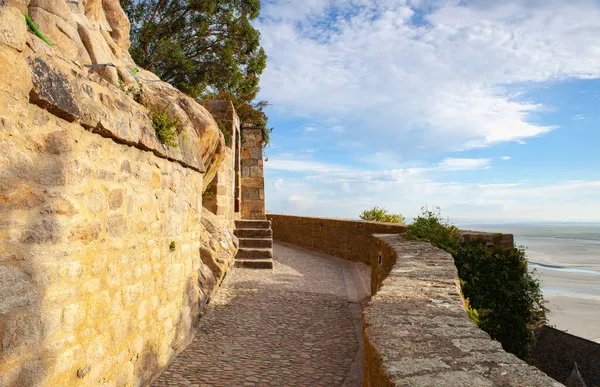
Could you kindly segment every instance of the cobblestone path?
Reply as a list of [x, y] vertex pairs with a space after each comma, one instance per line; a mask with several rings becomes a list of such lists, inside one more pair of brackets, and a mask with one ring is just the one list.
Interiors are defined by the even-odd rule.
[[363, 298], [368, 287], [368, 269], [365, 265], [350, 263], [276, 243], [274, 247], [275, 265], [273, 270], [233, 269], [213, 300], [208, 311], [199, 324], [195, 339], [154, 383], [154, 386], [360, 386], [362, 377], [362, 343], [359, 299]]

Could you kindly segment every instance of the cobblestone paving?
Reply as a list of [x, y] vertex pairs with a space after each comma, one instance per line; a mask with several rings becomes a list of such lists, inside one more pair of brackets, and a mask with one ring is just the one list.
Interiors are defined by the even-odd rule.
[[208, 312], [201, 321], [195, 339], [155, 382], [154, 386], [360, 386], [360, 378], [348, 371], [362, 367], [355, 362], [359, 349], [357, 337], [357, 304], [348, 303], [348, 262], [328, 258], [279, 244], [274, 245], [275, 266], [273, 270], [233, 269], [213, 300]]

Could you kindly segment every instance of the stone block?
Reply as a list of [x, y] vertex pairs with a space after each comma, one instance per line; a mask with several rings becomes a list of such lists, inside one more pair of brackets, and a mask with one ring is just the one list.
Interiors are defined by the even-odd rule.
[[128, 235], [128, 225], [126, 219], [122, 215], [117, 213], [112, 213], [107, 219], [107, 227], [109, 236], [114, 237], [122, 237]]
[[25, 19], [20, 11], [16, 8], [8, 6], [0, 7], [0, 44], [4, 44], [20, 51], [24, 51], [27, 37], [27, 27]]
[[252, 148], [254, 149], [250, 149], [250, 159], [258, 160], [262, 159], [262, 148]]
[[0, 293], [3, 297], [0, 297], [0, 317], [12, 311], [13, 309], [29, 305], [31, 305], [37, 301], [38, 297], [38, 293], [29, 276], [22, 271], [14, 267], [6, 266], [0, 266]]
[[259, 200], [259, 189], [257, 188], [243, 188], [242, 191], [242, 199], [243, 201], [250, 200]]
[[[0, 62], [0, 90], [24, 100], [29, 97], [29, 93], [33, 86], [32, 81], [31, 73], [25, 60], [16, 50], [4, 45], [0, 45], [0, 58], [2, 58], [2, 62]], [[4, 96], [0, 96], [1, 105], [8, 106], [9, 101]]]
[[27, 209], [35, 207], [43, 203], [45, 200], [44, 194], [40, 191], [28, 185], [17, 185], [10, 193], [4, 193], [0, 192], [0, 213], [9, 211]]
[[66, 215], [71, 216], [79, 213], [78, 205], [71, 198], [64, 196], [55, 199], [44, 205], [40, 211], [41, 214], [47, 214]]
[[121, 189], [116, 189], [109, 192], [109, 208], [112, 209], [116, 209], [120, 208], [123, 203], [123, 190]]
[[253, 178], [247, 178], [243, 180], [243, 187], [246, 188], [263, 188], [264, 186], [264, 178], [260, 177], [255, 177]]
[[63, 229], [62, 225], [57, 221], [53, 219], [42, 219], [32, 225], [22, 233], [21, 242], [27, 244], [57, 243], [61, 241], [62, 237]]
[[80, 302], [68, 305], [64, 308], [62, 318], [62, 327], [65, 332], [72, 332], [77, 328], [85, 321], [86, 315], [85, 307], [84, 303]]
[[98, 239], [101, 233], [101, 225], [100, 221], [84, 221], [77, 224], [71, 229], [69, 236], [69, 240], [76, 241], [81, 241], [89, 243]]
[[73, 151], [74, 146], [74, 142], [66, 130], [62, 130], [51, 133], [45, 137], [43, 146], [43, 150], [51, 154], [63, 154], [68, 153]]
[[4, 322], [4, 331], [1, 338], [1, 354], [5, 356], [15, 355], [16, 356], [21, 355], [29, 351], [33, 347], [39, 345], [42, 338], [43, 331], [41, 318], [33, 308], [26, 312], [14, 313], [3, 318]]
[[242, 178], [246, 178], [250, 177], [250, 167], [247, 166], [243, 166], [242, 169]]
[[30, 95], [30, 101], [35, 104], [47, 110], [53, 114], [68, 121], [73, 122], [81, 116], [81, 112], [76, 100], [72, 87], [66, 75], [59, 70], [51, 67], [43, 60], [39, 57], [30, 60], [30, 65], [34, 87]]
[[97, 189], [96, 189], [85, 197], [85, 202], [87, 209], [96, 215], [98, 215], [104, 211], [106, 207], [105, 196], [103, 192]]
[[250, 175], [248, 176], [255, 178], [259, 178], [264, 176], [263, 172], [263, 168], [259, 166], [251, 166], [250, 169]]

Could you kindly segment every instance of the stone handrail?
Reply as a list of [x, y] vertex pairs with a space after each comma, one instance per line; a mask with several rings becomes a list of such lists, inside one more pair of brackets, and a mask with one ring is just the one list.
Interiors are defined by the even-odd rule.
[[499, 343], [490, 339], [487, 333], [477, 328], [467, 316], [459, 290], [457, 272], [451, 255], [424, 242], [406, 242], [398, 235], [376, 235], [371, 257], [373, 296], [363, 312], [363, 333], [365, 352], [364, 386], [539, 386], [562, 386], [542, 372], [503, 350]]

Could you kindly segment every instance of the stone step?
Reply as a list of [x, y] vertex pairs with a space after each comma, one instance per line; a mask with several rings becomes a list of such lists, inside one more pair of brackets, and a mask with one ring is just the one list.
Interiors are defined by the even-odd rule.
[[271, 259], [273, 256], [273, 250], [270, 248], [239, 248], [238, 253], [237, 251], [236, 259], [264, 259], [266, 258]]
[[253, 260], [237, 260], [236, 258], [235, 263], [235, 267], [241, 268], [264, 269], [272, 269], [273, 267], [273, 260], [269, 259]]
[[272, 248], [273, 244], [273, 240], [269, 238], [239, 238], [239, 247], [242, 248]]
[[271, 221], [265, 220], [251, 220], [244, 219], [240, 220], [235, 220], [235, 225], [236, 229], [270, 229], [271, 227]]
[[238, 237], [239, 238], [272, 238], [272, 230], [268, 229], [244, 229], [246, 228], [240, 229], [236, 228], [234, 231], [234, 235]]

